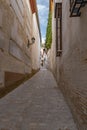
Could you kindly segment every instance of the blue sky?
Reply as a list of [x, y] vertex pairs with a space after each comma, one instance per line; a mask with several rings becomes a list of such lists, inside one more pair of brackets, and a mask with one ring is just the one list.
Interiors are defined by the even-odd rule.
[[46, 30], [48, 18], [49, 4], [49, 0], [37, 0], [37, 4], [39, 17], [40, 25], [42, 37], [42, 42], [44, 43], [45, 38], [46, 34]]

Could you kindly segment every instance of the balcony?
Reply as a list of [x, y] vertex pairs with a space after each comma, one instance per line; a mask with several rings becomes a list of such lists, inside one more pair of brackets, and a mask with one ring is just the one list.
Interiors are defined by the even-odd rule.
[[70, 0], [70, 17], [79, 17], [81, 14], [81, 8], [85, 6], [87, 4], [87, 0]]

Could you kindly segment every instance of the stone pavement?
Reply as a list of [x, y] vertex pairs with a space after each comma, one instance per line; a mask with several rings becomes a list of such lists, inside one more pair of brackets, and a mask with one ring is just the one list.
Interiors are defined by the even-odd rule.
[[69, 109], [60, 91], [57, 86], [56, 82], [51, 74], [52, 73], [45, 69], [43, 69], [40, 71], [34, 76], [29, 80], [27, 81], [12, 92], [8, 94], [8, 95], [1, 99], [0, 100], [0, 130], [77, 130], [71, 114]]

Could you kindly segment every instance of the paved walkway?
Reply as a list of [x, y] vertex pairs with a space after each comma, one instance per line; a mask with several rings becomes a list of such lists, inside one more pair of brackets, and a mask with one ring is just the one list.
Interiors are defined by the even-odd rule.
[[65, 102], [63, 97], [59, 89], [58, 88], [56, 83], [51, 73], [47, 70], [44, 69], [39, 72], [32, 78], [23, 84], [18, 88], [13, 91], [6, 96], [4, 98], [0, 99], [0, 130], [77, 130], [76, 128], [69, 109]]

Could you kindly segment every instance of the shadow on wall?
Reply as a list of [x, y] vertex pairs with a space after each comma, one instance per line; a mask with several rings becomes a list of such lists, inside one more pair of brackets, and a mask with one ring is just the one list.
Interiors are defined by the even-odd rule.
[[20, 85], [31, 78], [31, 77], [35, 75], [39, 70], [32, 70], [32, 73], [30, 74], [22, 75], [24, 74], [11, 73], [13, 72], [9, 73], [11, 72], [6, 72], [5, 75], [5, 86], [2, 88], [0, 88], [0, 98], [4, 97], [4, 96], [18, 87], [21, 87], [18, 85]]

